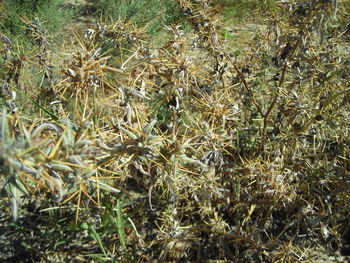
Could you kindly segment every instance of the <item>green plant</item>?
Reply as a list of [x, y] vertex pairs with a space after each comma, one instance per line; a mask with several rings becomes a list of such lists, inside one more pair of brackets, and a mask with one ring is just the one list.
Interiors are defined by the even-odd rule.
[[66, 9], [62, 8], [62, 0], [36, 1], [12, 0], [6, 0], [3, 4], [4, 17], [1, 25], [1, 29], [11, 37], [16, 36], [24, 39], [25, 32], [25, 28], [23, 25], [23, 21], [30, 20], [37, 16], [44, 24], [46, 29], [51, 33], [57, 32], [58, 29], [62, 28], [63, 24], [68, 22], [72, 16], [72, 12]]
[[258, 10], [264, 12], [273, 10], [275, 7], [275, 0], [267, 0], [263, 1], [255, 0], [219, 0], [218, 4], [222, 9], [224, 19], [226, 22], [235, 23], [242, 21], [242, 18]]
[[121, 206], [121, 202], [118, 198], [117, 203], [117, 218], [115, 222], [118, 233], [119, 238], [123, 248], [126, 250], [126, 246], [125, 231], [125, 224], [122, 210]]
[[160, 30], [163, 24], [167, 24], [178, 23], [182, 18], [181, 11], [176, 1], [157, 1], [153, 0], [149, 1], [143, 0], [98, 0], [96, 4], [97, 10], [96, 12], [98, 16], [102, 16], [105, 21], [114, 21], [117, 19], [124, 21], [129, 21], [135, 23], [140, 26], [144, 26], [147, 25], [147, 30], [152, 34]]

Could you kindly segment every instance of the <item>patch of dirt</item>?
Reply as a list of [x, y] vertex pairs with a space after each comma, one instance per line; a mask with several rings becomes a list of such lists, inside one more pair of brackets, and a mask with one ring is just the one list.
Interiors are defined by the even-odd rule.
[[93, 3], [89, 2], [85, 0], [66, 0], [62, 2], [66, 6], [74, 10], [76, 10], [77, 14], [74, 18], [72, 22], [67, 24], [64, 29], [64, 34], [63, 32], [62, 36], [64, 40], [68, 40], [74, 37], [73, 33], [82, 33], [95, 24], [96, 24], [97, 20], [92, 14], [94, 12], [93, 7]]

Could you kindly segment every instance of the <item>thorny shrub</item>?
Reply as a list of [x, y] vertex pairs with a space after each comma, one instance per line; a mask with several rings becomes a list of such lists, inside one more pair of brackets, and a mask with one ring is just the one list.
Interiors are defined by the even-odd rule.
[[[77, 50], [65, 60], [61, 76], [53, 82], [49, 81], [53, 97], [61, 106], [59, 114], [52, 109], [53, 103], [39, 107], [57, 118], [54, 122], [46, 119], [23, 120], [20, 112], [10, 115], [3, 111], [1, 137], [3, 147], [1, 151], [2, 172], [7, 179], [7, 200], [10, 200], [14, 219], [25, 218], [26, 203], [34, 199], [38, 208], [37, 213], [45, 213], [49, 198], [62, 205], [69, 203], [74, 208], [76, 223], [86, 217], [79, 217], [83, 211], [89, 217], [105, 217], [108, 209], [121, 199], [130, 224], [125, 225], [127, 250], [115, 247], [113, 232], [106, 232], [102, 223], [93, 223], [105, 238], [97, 243], [110, 260], [135, 260], [165, 262], [175, 260], [222, 260], [238, 262], [308, 262], [307, 247], [320, 244], [334, 251], [348, 246], [347, 229], [349, 146], [348, 138], [349, 84], [349, 60], [343, 51], [348, 30], [346, 13], [347, 3], [320, 0], [307, 2], [291, 1], [279, 4], [279, 13], [271, 14], [262, 29], [256, 31], [250, 46], [237, 58], [220, 37], [220, 22], [215, 19], [216, 1], [190, 1], [178, 0], [183, 13], [193, 30], [187, 35], [180, 25], [166, 26], [170, 36], [162, 47], [151, 48], [143, 30], [119, 21], [110, 25], [99, 24], [77, 39]], [[7, 73], [8, 78], [3, 83], [2, 97], [15, 100], [12, 90], [21, 80], [16, 77], [26, 65], [16, 66], [15, 74]], [[5, 55], [11, 51], [11, 46], [3, 34]], [[119, 60], [112, 57], [118, 49]], [[23, 191], [24, 201], [18, 193]]]

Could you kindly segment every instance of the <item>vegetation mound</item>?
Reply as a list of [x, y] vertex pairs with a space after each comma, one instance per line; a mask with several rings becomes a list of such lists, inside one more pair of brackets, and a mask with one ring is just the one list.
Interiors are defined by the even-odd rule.
[[[0, 245], [4, 248], [0, 259], [10, 262], [316, 262], [324, 254], [329, 262], [343, 262], [349, 253], [350, 235], [348, 220], [349, 202], [349, 75], [349, 1], [215, 1], [187, 0], [165, 1], [97, 1], [87, 4], [82, 10], [92, 18], [86, 29], [78, 27], [70, 44], [59, 27], [45, 12], [46, 1], [9, 1], [2, 3], [1, 46], [3, 55], [0, 61], [1, 88], [0, 163], [2, 221]], [[57, 10], [75, 22], [79, 7], [55, 0]], [[239, 10], [244, 10], [243, 24], [231, 19]]]

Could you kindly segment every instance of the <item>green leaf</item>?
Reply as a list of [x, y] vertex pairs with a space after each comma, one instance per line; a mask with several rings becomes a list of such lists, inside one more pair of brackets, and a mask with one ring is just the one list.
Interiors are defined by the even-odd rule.
[[107, 256], [106, 252], [102, 243], [102, 241], [94, 226], [93, 225], [89, 225], [89, 236], [93, 238], [101, 249], [104, 255]]
[[121, 243], [124, 249], [126, 249], [125, 232], [125, 225], [123, 216], [122, 211], [120, 199], [118, 199], [117, 202], [117, 223], [116, 221], [118, 233], [120, 240]]
[[87, 230], [89, 229], [89, 226], [86, 222], [82, 224], [79, 226], [80, 229]]
[[55, 114], [45, 108], [35, 101], [30, 97], [29, 96], [18, 89], [14, 87], [14, 90], [26, 98], [30, 101], [36, 106], [43, 111], [48, 115], [49, 115], [49, 117], [56, 121], [59, 119]]

